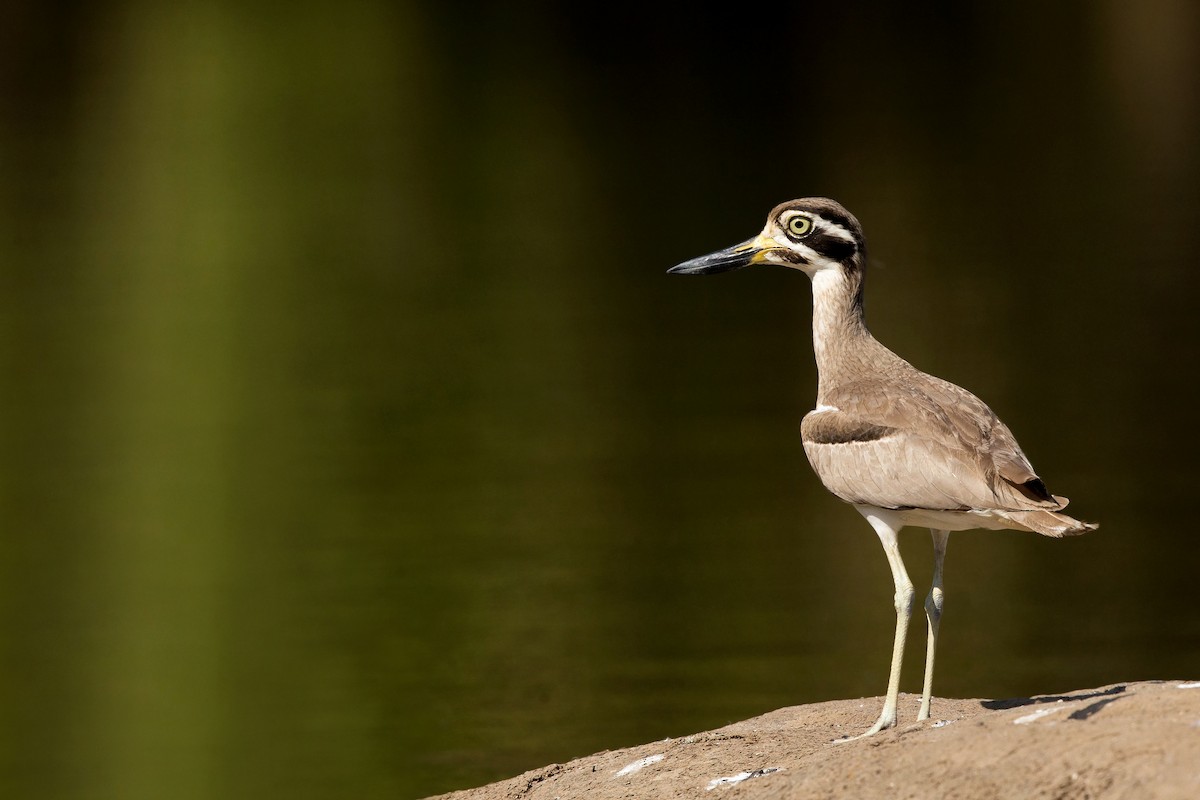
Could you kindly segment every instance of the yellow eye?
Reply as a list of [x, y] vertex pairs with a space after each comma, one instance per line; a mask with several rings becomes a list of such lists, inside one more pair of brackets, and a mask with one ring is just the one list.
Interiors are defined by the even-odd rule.
[[787, 224], [787, 229], [790, 235], [797, 237], [801, 237], [806, 235], [812, 231], [813, 225], [812, 220], [806, 216], [798, 215], [791, 218]]

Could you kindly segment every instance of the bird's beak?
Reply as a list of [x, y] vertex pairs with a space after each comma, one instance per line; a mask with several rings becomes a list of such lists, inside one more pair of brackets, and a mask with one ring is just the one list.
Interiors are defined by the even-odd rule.
[[763, 238], [759, 236], [729, 248], [717, 251], [682, 263], [669, 269], [668, 274], [700, 275], [716, 273], [740, 269], [762, 262], [761, 256], [766, 250], [759, 241]]

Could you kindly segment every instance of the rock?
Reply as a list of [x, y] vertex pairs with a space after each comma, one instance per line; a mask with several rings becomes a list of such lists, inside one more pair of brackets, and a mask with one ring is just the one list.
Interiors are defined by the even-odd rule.
[[901, 695], [901, 725], [866, 739], [838, 744], [836, 740], [863, 732], [875, 720], [883, 698], [836, 701], [786, 708], [709, 732], [588, 756], [478, 788], [439, 796], [445, 800], [524, 800], [706, 797], [771, 798], [843, 797], [848, 798], [1060, 798], [1200, 798], [1200, 682], [1169, 681], [1120, 684], [1060, 695], [1004, 700], [935, 699], [933, 720], [914, 723], [919, 697]]

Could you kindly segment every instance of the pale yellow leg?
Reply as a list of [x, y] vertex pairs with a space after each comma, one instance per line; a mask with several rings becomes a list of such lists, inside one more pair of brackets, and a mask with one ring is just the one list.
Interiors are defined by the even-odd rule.
[[943, 580], [943, 564], [950, 531], [931, 529], [934, 549], [934, 568], [931, 588], [925, 603], [928, 625], [927, 651], [923, 695], [917, 719], [921, 721], [929, 719], [930, 714], [931, 696], [935, 656], [939, 626], [944, 603]]
[[897, 536], [900, 525], [894, 516], [877, 509], [868, 510], [860, 507], [860, 511], [876, 531], [885, 551], [895, 584], [894, 603], [897, 615], [896, 627], [887, 694], [882, 712], [875, 724], [867, 731], [859, 736], [839, 741], [850, 741], [870, 736], [884, 729], [895, 725], [901, 669], [908, 625], [911, 618], [914, 591], [912, 583], [907, 574], [899, 550]]

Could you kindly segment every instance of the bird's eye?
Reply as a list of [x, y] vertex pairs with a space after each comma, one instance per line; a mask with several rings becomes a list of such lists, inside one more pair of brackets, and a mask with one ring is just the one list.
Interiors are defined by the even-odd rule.
[[803, 237], [812, 231], [813, 225], [812, 220], [806, 216], [798, 215], [791, 218], [787, 224], [787, 230], [789, 234], [795, 237]]

